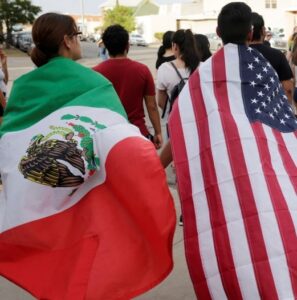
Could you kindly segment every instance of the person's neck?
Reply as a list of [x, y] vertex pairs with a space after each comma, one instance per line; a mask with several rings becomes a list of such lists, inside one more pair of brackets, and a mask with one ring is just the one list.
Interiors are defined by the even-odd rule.
[[171, 49], [166, 49], [164, 55], [162, 56], [168, 57], [173, 55], [172, 49], [170, 48]]
[[263, 44], [264, 40], [262, 37], [261, 39], [257, 40], [250, 41], [249, 44]]
[[178, 56], [175, 60], [175, 65], [179, 68], [185, 68], [185, 62], [179, 57]]
[[122, 53], [124, 54], [118, 54], [114, 56], [110, 56], [111, 59], [122, 59], [127, 58], [127, 53]]

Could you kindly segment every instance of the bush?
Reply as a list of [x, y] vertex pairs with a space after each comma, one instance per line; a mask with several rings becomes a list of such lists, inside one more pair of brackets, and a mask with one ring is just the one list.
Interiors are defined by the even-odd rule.
[[162, 41], [163, 36], [164, 34], [164, 32], [156, 32], [154, 35], [154, 36], [158, 41]]

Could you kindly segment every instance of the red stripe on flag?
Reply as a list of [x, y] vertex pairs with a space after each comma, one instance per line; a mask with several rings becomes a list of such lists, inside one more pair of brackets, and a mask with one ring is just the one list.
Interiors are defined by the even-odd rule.
[[273, 128], [273, 133], [278, 143], [279, 152], [288, 175], [296, 193], [297, 193], [297, 168], [287, 148], [282, 135], [281, 133], [274, 129]]
[[280, 232], [284, 247], [287, 261], [289, 274], [290, 274], [293, 291], [295, 298], [297, 298], [297, 272], [296, 274], [297, 266], [297, 240], [296, 233], [293, 221], [290, 214], [284, 194], [273, 168], [272, 162], [273, 158], [270, 153], [267, 140], [262, 124], [257, 122], [252, 125], [254, 133], [257, 138], [257, 143], [261, 160], [264, 162], [262, 166], [269, 192]]
[[229, 236], [220, 193], [217, 183], [217, 179], [215, 167], [211, 149], [211, 145], [209, 127], [207, 120], [207, 114], [200, 86], [200, 77], [198, 72], [195, 72], [191, 77], [189, 81], [191, 96], [194, 109], [199, 140], [200, 149], [198, 150], [200, 154], [201, 166], [207, 200], [210, 213], [210, 219], [215, 249], [222, 281], [227, 297], [234, 299], [242, 299], [242, 296], [233, 259]]
[[[237, 193], [237, 197], [240, 206], [252, 260], [256, 279], [260, 295], [272, 299], [278, 299], [278, 297], [271, 270], [262, 231], [256, 204], [249, 176], [241, 143], [240, 135], [235, 121], [230, 108], [226, 81], [227, 83], [224, 54], [223, 50], [213, 56], [213, 66], [214, 88], [214, 92], [218, 103], [220, 116], [224, 132], [226, 145], [228, 150], [229, 160]], [[231, 99], [234, 101], [239, 101], [239, 99]]]
[[197, 297], [206, 300], [211, 299], [201, 259], [197, 231], [196, 217], [192, 194], [192, 188], [191, 184], [188, 157], [187, 157], [185, 141], [183, 133], [178, 104], [174, 105], [174, 106], [170, 116], [169, 129], [175, 135], [175, 139], [171, 140], [173, 155], [175, 159], [175, 166], [178, 174], [182, 174], [177, 178], [182, 207], [183, 218], [184, 224], [185, 246], [186, 257], [190, 274]]
[[106, 160], [106, 179], [104, 183], [94, 188], [75, 205], [63, 212], [13, 228], [0, 234], [0, 273], [23, 287], [39, 299], [64, 300], [130, 299], [146, 291], [164, 279], [172, 268], [172, 242], [176, 219], [172, 199], [168, 188], [164, 171], [153, 145], [144, 139], [130, 137], [116, 144], [110, 151]]

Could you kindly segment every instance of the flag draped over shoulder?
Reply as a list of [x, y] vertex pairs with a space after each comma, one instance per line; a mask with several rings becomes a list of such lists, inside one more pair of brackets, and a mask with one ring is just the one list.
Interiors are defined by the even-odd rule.
[[67, 300], [129, 299], [151, 288], [165, 278], [172, 268], [172, 240], [175, 222], [175, 215], [171, 196], [167, 186], [165, 175], [152, 143], [143, 138], [136, 127], [129, 124], [124, 111], [110, 83], [100, 75], [65, 58], [55, 58], [45, 65], [23, 76], [15, 82], [7, 108], [1, 130], [0, 153], [0, 164], [3, 186], [0, 201], [0, 274], [24, 288], [38, 299]]
[[185, 243], [187, 262], [197, 297], [201, 299], [297, 299], [297, 238], [296, 234], [297, 218], [297, 122], [274, 70], [259, 52], [248, 47], [228, 44], [198, 68], [180, 95], [169, 120], [170, 135], [184, 217]]

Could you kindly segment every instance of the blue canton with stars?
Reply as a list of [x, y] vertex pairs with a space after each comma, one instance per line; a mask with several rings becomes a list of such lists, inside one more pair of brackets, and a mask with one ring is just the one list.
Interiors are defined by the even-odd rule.
[[242, 93], [247, 116], [251, 122], [260, 121], [265, 124], [282, 132], [292, 132], [297, 130], [297, 121], [279, 80], [277, 74], [269, 62], [256, 50], [250, 47], [242, 46], [238, 46], [240, 61], [240, 71], [242, 86]]

